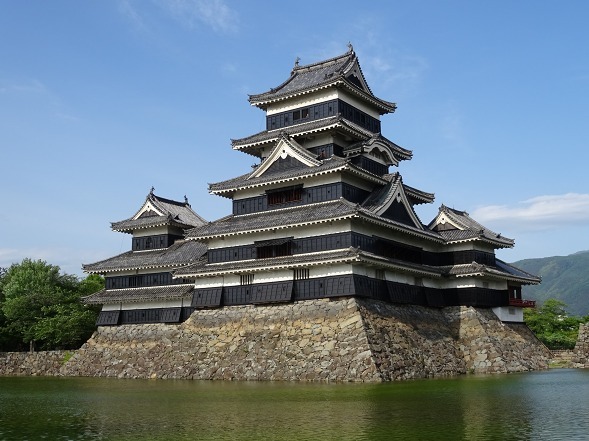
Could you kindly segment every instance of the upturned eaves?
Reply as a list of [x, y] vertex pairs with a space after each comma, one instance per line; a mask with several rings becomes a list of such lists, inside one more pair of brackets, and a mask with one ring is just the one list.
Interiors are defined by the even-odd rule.
[[425, 237], [441, 243], [442, 239], [438, 233], [413, 227], [390, 219], [379, 216], [374, 213], [344, 199], [340, 199], [332, 201], [302, 205], [286, 208], [266, 211], [243, 215], [230, 215], [216, 221], [211, 222], [206, 225], [189, 230], [185, 238], [204, 241], [216, 237], [248, 234], [254, 231], [269, 231], [355, 218], [360, 218], [368, 222], [377, 224], [420, 237]]
[[279, 184], [325, 174], [339, 172], [346, 172], [360, 176], [377, 184], [385, 185], [386, 181], [380, 177], [365, 170], [351, 163], [347, 160], [335, 156], [321, 161], [320, 165], [313, 167], [304, 167], [285, 170], [269, 171], [258, 177], [250, 178], [251, 173], [228, 180], [217, 183], [209, 184], [209, 192], [223, 196], [231, 196], [235, 191], [262, 186], [269, 184]]
[[366, 140], [370, 139], [376, 134], [346, 119], [340, 115], [329, 117], [271, 130], [266, 130], [243, 138], [231, 140], [232, 148], [238, 150], [257, 156], [257, 152], [260, 146], [275, 142], [282, 136], [288, 135], [294, 137], [303, 136], [315, 133], [336, 129], [351, 135], [359, 139]]
[[496, 265], [493, 266], [481, 264], [474, 262], [467, 264], [463, 264], [441, 267], [448, 276], [461, 277], [487, 277], [496, 278], [518, 282], [526, 284], [539, 284], [542, 280], [538, 277], [530, 274], [506, 263], [496, 258]]
[[469, 216], [467, 212], [453, 209], [443, 205], [439, 208], [439, 212], [443, 213], [455, 224], [460, 226], [460, 229], [455, 229], [439, 231], [440, 235], [448, 242], [459, 242], [475, 240], [481, 240], [486, 241], [500, 247], [513, 247], [515, 240], [504, 237], [500, 234], [496, 233], [479, 223]]
[[141, 251], [129, 251], [107, 259], [91, 264], [84, 264], [82, 268], [85, 272], [90, 273], [102, 274], [121, 271], [153, 269], [157, 268], [168, 269], [174, 268], [193, 263], [199, 260], [206, 252], [206, 246], [200, 243], [192, 241], [178, 240], [169, 248]]
[[343, 249], [276, 257], [272, 258], [244, 260], [183, 267], [174, 273], [174, 277], [204, 277], [215, 275], [229, 274], [238, 272], [249, 273], [279, 269], [292, 269], [300, 267], [308, 267], [338, 263], [362, 262], [380, 266], [394, 268], [398, 270], [411, 273], [436, 277], [441, 275], [441, 270], [438, 268], [379, 256], [353, 247]]
[[412, 151], [399, 146], [385, 137], [380, 133], [372, 135], [369, 139], [363, 140], [346, 146], [343, 150], [345, 155], [358, 154], [363, 152], [373, 144], [379, 142], [387, 146], [392, 152], [398, 160], [410, 160], [413, 155]]
[[[135, 230], [165, 226], [174, 226], [183, 229], [195, 227], [203, 224], [207, 222], [195, 212], [187, 201], [181, 202], [168, 199], [155, 195], [152, 190], [147, 196], [145, 201], [140, 209], [131, 218], [121, 221], [111, 223], [111, 228], [115, 231], [131, 233]], [[148, 203], [161, 214], [146, 216], [139, 216], [140, 212]]]
[[170, 285], [150, 287], [119, 289], [104, 289], [81, 299], [84, 304], [94, 304], [92, 305], [119, 303], [129, 303], [149, 301], [156, 301], [178, 299], [190, 296], [194, 288], [194, 284], [184, 284], [180, 285]]
[[[340, 87], [370, 102], [378, 109], [381, 114], [393, 112], [396, 108], [395, 104], [376, 97], [366, 83], [355, 52], [351, 49], [343, 55], [319, 62], [303, 66], [295, 65], [289, 78], [278, 86], [266, 92], [249, 96], [249, 102], [264, 110], [271, 103], [306, 94], [330, 87]], [[362, 81], [366, 86], [366, 91], [349, 80], [346, 76], [356, 67], [362, 77]]]

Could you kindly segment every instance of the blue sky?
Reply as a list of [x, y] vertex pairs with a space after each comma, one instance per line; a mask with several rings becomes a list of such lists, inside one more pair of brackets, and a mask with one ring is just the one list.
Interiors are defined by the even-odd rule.
[[110, 222], [126, 219], [135, 213], [153, 185], [156, 194], [181, 201], [186, 194], [194, 209], [209, 221], [231, 213], [231, 201], [208, 194], [208, 184], [246, 173], [256, 158], [231, 150], [230, 141], [264, 130], [264, 113], [248, 104], [248, 95], [263, 92], [287, 79], [297, 57], [303, 65], [344, 53], [351, 41], [374, 94], [399, 105], [395, 114], [383, 116], [383, 135], [414, 153], [413, 159], [399, 164], [405, 183], [436, 195], [435, 203], [417, 208], [421, 221], [428, 224], [441, 204], [463, 210], [488, 227], [517, 241], [514, 249], [498, 251], [498, 257], [510, 262], [525, 258], [564, 255], [589, 249], [589, 181], [586, 170], [589, 162], [589, 61], [587, 20], [589, 3], [582, 1], [379, 1], [369, 2], [345, 1], [109, 0], [89, 2], [36, 0], [4, 2], [0, 16], [0, 268], [26, 258], [43, 259], [69, 273], [81, 275], [81, 266], [130, 249], [130, 235], [110, 231]]

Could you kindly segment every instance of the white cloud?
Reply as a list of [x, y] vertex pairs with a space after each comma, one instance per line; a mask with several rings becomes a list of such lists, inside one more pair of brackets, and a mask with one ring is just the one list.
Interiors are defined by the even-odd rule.
[[0, 93], [5, 94], [14, 94], [43, 95], [50, 95], [50, 93], [44, 84], [40, 81], [36, 79], [31, 79], [23, 81], [19, 83], [9, 83], [8, 81], [0, 79]]
[[[201, 23], [219, 33], [232, 33], [237, 31], [239, 26], [239, 17], [236, 11], [225, 4], [225, 0], [151, 0], [153, 4], [176, 22], [190, 29], [196, 28]], [[149, 34], [157, 17], [150, 17], [149, 7], [145, 2], [136, 0], [118, 0], [118, 10], [130, 22], [136, 31]]]
[[237, 13], [225, 4], [224, 0], [156, 0], [156, 4], [179, 22], [191, 28], [196, 27], [198, 22], [204, 23], [209, 26], [215, 31], [229, 33], [237, 31], [239, 22]]
[[560, 226], [563, 227], [571, 225], [587, 224], [589, 220], [589, 194], [568, 193], [560, 195], [543, 195], [522, 201], [515, 206], [499, 205], [483, 206], [478, 208], [472, 213], [472, 217], [483, 224], [504, 225], [512, 227], [520, 225], [530, 229], [548, 229]]
[[131, 22], [136, 29], [144, 31], [146, 30], [146, 26], [144, 20], [138, 12], [131, 3], [131, 0], [120, 0], [118, 3], [118, 8], [121, 13]]

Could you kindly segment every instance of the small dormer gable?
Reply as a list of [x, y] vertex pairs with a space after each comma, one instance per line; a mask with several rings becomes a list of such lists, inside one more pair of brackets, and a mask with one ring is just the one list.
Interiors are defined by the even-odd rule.
[[368, 94], [372, 95], [372, 92], [368, 85], [360, 67], [360, 66], [356, 57], [353, 62], [348, 68], [344, 74], [344, 78], [350, 83], [362, 91]]
[[154, 188], [152, 188], [141, 207], [131, 218], [111, 224], [112, 229], [116, 231], [134, 234], [140, 230], [151, 230], [157, 228], [171, 228], [179, 232], [185, 229], [202, 225], [207, 222], [194, 211], [193, 211], [186, 197], [184, 202], [175, 201], [154, 195]]
[[294, 169], [319, 166], [322, 162], [317, 159], [298, 143], [293, 139], [283, 134], [279, 139], [276, 145], [268, 157], [259, 165], [254, 170], [247, 179], [257, 178], [267, 173], [272, 173], [275, 171], [283, 171], [289, 169]]
[[482, 241], [491, 244], [496, 248], [506, 248], [513, 247], [514, 243], [513, 239], [507, 238], [498, 233], [492, 231], [471, 218], [467, 212], [453, 209], [442, 205], [439, 210], [438, 215], [432, 220], [428, 226], [430, 230], [438, 232], [449, 243], [477, 241]]
[[135, 220], [141, 218], [157, 216], [166, 216], [167, 214], [155, 207], [149, 198], [147, 198], [143, 206], [139, 210], [131, 219]]
[[407, 196], [400, 174], [387, 175], [388, 184], [376, 191], [372, 193], [362, 205], [363, 207], [380, 216], [394, 220], [419, 229], [424, 229], [423, 225], [414, 210]]
[[428, 227], [432, 230], [435, 231], [462, 230], [466, 230], [465, 226], [454, 220], [450, 217], [447, 211], [443, 205], [439, 211], [437, 215], [430, 223]]

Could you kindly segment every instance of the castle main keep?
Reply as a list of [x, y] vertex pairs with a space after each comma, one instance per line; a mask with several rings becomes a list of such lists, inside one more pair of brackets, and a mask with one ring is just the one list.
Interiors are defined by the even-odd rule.
[[[351, 45], [345, 54], [309, 65], [299, 65], [298, 60], [284, 83], [249, 98], [250, 103], [265, 112], [266, 130], [231, 142], [234, 150], [256, 157], [257, 164], [240, 176], [210, 185], [209, 192], [232, 200], [232, 213], [213, 222], [204, 221], [186, 201], [167, 200], [151, 191], [132, 217], [112, 224], [113, 230], [131, 235], [131, 251], [83, 267], [86, 272], [102, 274], [106, 279], [105, 289], [84, 299], [87, 303], [102, 305], [97, 332], [85, 348], [108, 350], [108, 335], [120, 342], [122, 334], [136, 334], [155, 325], [183, 333], [190, 329], [217, 340], [228, 331], [235, 346], [226, 357], [239, 365], [234, 352], [263, 345], [264, 335], [275, 340], [258, 355], [275, 362], [263, 369], [255, 356], [250, 360], [259, 367], [235, 378], [252, 379], [326, 379], [372, 381], [477, 371], [506, 371], [545, 368], [544, 350], [524, 326], [522, 308], [534, 305], [521, 297], [521, 285], [540, 283], [539, 279], [496, 258], [496, 249], [513, 247], [514, 241], [486, 228], [464, 212], [441, 205], [435, 218], [425, 225], [416, 214], [415, 205], [433, 203], [435, 194], [405, 184], [400, 171], [403, 162], [412, 159], [412, 152], [382, 135], [380, 117], [395, 112], [396, 104], [374, 96], [364, 76], [357, 56]], [[310, 354], [323, 354], [297, 374], [275, 368], [291, 354], [293, 341]], [[194, 366], [216, 353], [217, 370], [203, 368], [188, 378], [225, 378], [218, 372], [223, 358], [218, 346], [203, 348], [201, 341], [193, 360]], [[453, 362], [437, 357], [430, 369], [415, 369], [415, 363], [428, 357], [437, 334]], [[357, 367], [352, 374], [344, 367], [355, 340], [370, 364], [369, 373]], [[282, 310], [279, 336], [260, 327]], [[359, 324], [359, 331], [352, 338], [333, 317]], [[478, 338], [467, 336], [464, 321], [475, 320]], [[230, 320], [235, 323], [215, 336], [213, 329]], [[321, 367], [338, 375], [322, 375]], [[167, 336], [171, 348], [179, 345]], [[402, 362], [409, 349], [413, 355]], [[528, 361], [517, 360], [525, 353]], [[422, 335], [418, 329], [431, 329]]]

